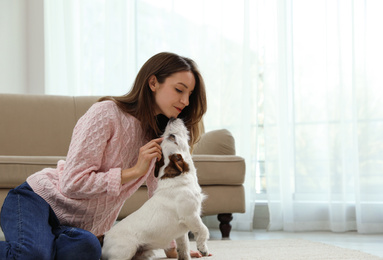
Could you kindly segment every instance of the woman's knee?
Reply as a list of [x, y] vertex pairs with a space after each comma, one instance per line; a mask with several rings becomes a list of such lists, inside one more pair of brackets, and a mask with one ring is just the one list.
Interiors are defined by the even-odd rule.
[[100, 259], [101, 255], [101, 246], [99, 241], [95, 235], [90, 232], [83, 230], [74, 228], [70, 228], [70, 229], [60, 234], [56, 242], [56, 246], [57, 250], [56, 255], [56, 259], [60, 260], [63, 259], [73, 259], [96, 260]]
[[89, 232], [88, 231], [88, 235], [84, 237], [84, 242], [82, 246], [86, 253], [82, 259], [84, 259], [95, 260], [93, 259], [99, 260], [101, 257], [101, 252], [102, 248], [99, 240], [96, 236]]

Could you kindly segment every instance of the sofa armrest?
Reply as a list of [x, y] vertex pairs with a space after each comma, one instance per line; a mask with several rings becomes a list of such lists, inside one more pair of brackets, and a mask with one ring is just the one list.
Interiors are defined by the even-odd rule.
[[198, 143], [195, 144], [193, 152], [194, 155], [200, 154], [211, 155], [235, 155], [235, 141], [232, 135], [228, 130], [224, 129], [219, 129], [221, 130], [216, 130], [207, 132], [202, 135]]
[[235, 155], [235, 141], [231, 133], [225, 129], [221, 129], [208, 132], [202, 135], [198, 143], [195, 145], [192, 157], [196, 168], [200, 186], [207, 185], [243, 185], [245, 178], [245, 162], [244, 158]]
[[193, 155], [192, 157], [195, 166], [197, 170], [198, 181], [201, 186], [208, 185], [243, 185], [245, 178], [245, 161], [243, 157], [232, 155]]

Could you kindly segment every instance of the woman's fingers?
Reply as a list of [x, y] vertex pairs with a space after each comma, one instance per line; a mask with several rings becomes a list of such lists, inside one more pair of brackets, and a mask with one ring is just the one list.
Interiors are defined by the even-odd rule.
[[158, 138], [160, 139], [155, 139], [149, 142], [140, 148], [140, 151], [144, 152], [145, 151], [154, 147], [155, 147], [161, 151], [161, 148], [160, 143], [162, 142], [162, 138]]
[[[161, 159], [162, 150], [161, 147], [158, 142], [153, 140], [144, 146], [140, 148], [140, 153], [145, 156], [148, 156], [148, 158], [146, 159], [150, 160], [157, 156], [158, 160]], [[161, 139], [159, 142], [162, 141]]]
[[148, 146], [152, 146], [154, 145], [160, 147], [161, 142], [162, 144], [163, 138], [156, 138], [158, 139], [154, 139], [149, 142], [145, 145], [142, 147]]
[[159, 161], [161, 158], [162, 154], [161, 149], [156, 147], [151, 147], [153, 148], [150, 148], [143, 152], [143, 156], [145, 157], [148, 162], [150, 162], [153, 158], [157, 157]]
[[151, 142], [155, 142], [159, 144], [161, 144], [164, 138], [162, 137], [159, 138], [151, 140]]
[[153, 158], [157, 158], [158, 162], [161, 159], [162, 155], [162, 150], [160, 145], [163, 139], [164, 138], [158, 138], [152, 140], [140, 148], [138, 162], [137, 160], [136, 166], [140, 173], [139, 175], [141, 176], [145, 174], [146, 173]]

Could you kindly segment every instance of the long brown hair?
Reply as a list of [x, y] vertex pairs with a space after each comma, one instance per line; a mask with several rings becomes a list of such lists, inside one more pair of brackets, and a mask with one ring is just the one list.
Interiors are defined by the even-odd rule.
[[163, 52], [152, 56], [141, 68], [130, 91], [124, 96], [103, 97], [98, 101], [113, 100], [121, 110], [130, 114], [137, 118], [141, 123], [142, 127], [149, 139], [156, 138], [162, 134], [156, 122], [155, 107], [155, 101], [153, 93], [149, 86], [149, 79], [152, 75], [156, 76], [157, 80], [160, 84], [164, 82], [166, 78], [174, 73], [184, 71], [191, 71], [195, 79], [195, 87], [189, 99], [189, 106], [185, 107], [178, 117], [184, 120], [186, 126], [190, 133], [190, 146], [192, 147], [198, 141], [200, 136], [203, 131], [203, 126], [201, 120], [207, 109], [205, 85], [202, 77], [195, 62], [189, 58], [183, 57], [173, 53]]

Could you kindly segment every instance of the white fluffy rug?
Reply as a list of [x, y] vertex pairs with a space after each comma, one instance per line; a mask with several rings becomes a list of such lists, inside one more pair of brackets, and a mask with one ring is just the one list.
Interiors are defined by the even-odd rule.
[[[208, 241], [208, 247], [213, 256], [201, 258], [203, 259], [216, 260], [241, 260], [245, 259], [258, 260], [307, 260], [311, 259], [318, 260], [368, 260], [383, 259], [363, 252], [338, 247], [321, 243], [304, 240], [292, 239], [275, 239], [273, 240], [259, 240], [245, 241], [237, 240], [233, 241], [229, 240], [216, 241], [214, 240]], [[165, 259], [165, 255], [163, 251], [157, 249], [155, 259]], [[195, 251], [196, 247], [195, 242], [191, 242], [191, 249]]]

